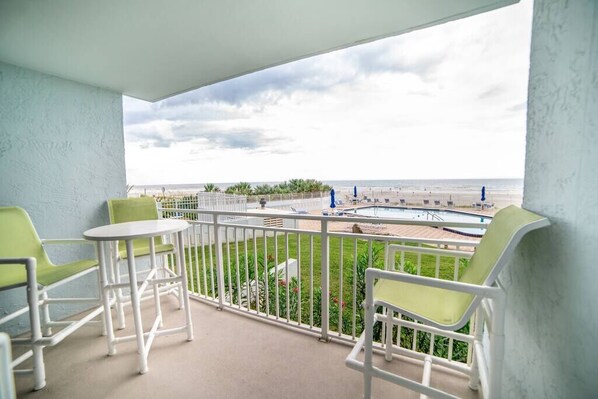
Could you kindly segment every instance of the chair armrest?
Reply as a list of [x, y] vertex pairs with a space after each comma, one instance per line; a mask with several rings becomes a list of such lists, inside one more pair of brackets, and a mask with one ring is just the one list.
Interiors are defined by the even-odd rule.
[[33, 257], [24, 257], [22, 258], [0, 258], [0, 265], [7, 264], [21, 264], [27, 267], [27, 265], [32, 264], [35, 266], [37, 260]]
[[82, 244], [93, 245], [94, 243], [85, 239], [81, 238], [73, 238], [71, 239], [41, 239], [42, 246], [43, 245], [55, 245], [60, 244], [58, 245], [71, 244]]
[[396, 244], [392, 244], [388, 246], [389, 256], [394, 255], [395, 252], [400, 251], [415, 253], [420, 253], [425, 254], [456, 257], [467, 259], [470, 259], [474, 253], [468, 251], [450, 250], [446, 249], [432, 248], [409, 246]]
[[[21, 264], [26, 268], [28, 291], [28, 295], [34, 295], [33, 298], [37, 298], [37, 282], [36, 269], [37, 263], [36, 258], [32, 257], [26, 257], [22, 258], [0, 258], [0, 271], [3, 264], [4, 265], [8, 265]], [[13, 286], [5, 286], [0, 288], [0, 290], [10, 288]], [[31, 296], [29, 299], [31, 300]]]
[[484, 286], [448, 280], [436, 279], [436, 278], [413, 275], [405, 273], [386, 271], [374, 268], [368, 268], [366, 271], [366, 290], [373, 292], [374, 279], [384, 279], [404, 282], [412, 284], [432, 287], [444, 289], [489, 297], [494, 297], [502, 291], [497, 287]]

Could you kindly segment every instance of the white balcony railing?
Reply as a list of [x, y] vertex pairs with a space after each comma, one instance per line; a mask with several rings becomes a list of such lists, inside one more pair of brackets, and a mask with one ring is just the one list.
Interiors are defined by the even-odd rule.
[[[468, 239], [435, 239], [373, 234], [357, 234], [330, 230], [331, 223], [342, 223], [372, 225], [373, 219], [360, 217], [343, 217], [255, 212], [211, 211], [182, 209], [164, 209], [165, 216], [187, 219], [191, 225], [185, 237], [186, 261], [192, 298], [213, 303], [220, 308], [226, 308], [254, 317], [316, 334], [325, 342], [331, 339], [354, 343], [363, 330], [363, 312], [361, 306], [365, 293], [365, 267], [375, 267], [444, 279], [456, 280], [467, 266], [469, 256], [478, 242]], [[393, 331], [392, 342], [404, 349], [403, 354], [417, 359], [429, 354], [440, 359], [440, 363], [457, 370], [466, 371], [471, 363], [473, 338], [469, 326], [473, 326], [473, 320], [461, 330], [461, 335], [447, 332], [424, 326], [400, 315], [396, 315], [400, 321]], [[436, 221], [418, 221], [376, 218], [376, 225], [409, 225], [435, 227], [488, 227], [480, 223], [464, 223]], [[434, 248], [449, 248], [463, 251], [463, 255], [448, 259], [442, 251], [435, 253]], [[380, 348], [390, 342], [383, 328], [374, 331]], [[319, 229], [301, 228], [306, 225], [319, 225]], [[171, 258], [169, 265], [176, 264]]]

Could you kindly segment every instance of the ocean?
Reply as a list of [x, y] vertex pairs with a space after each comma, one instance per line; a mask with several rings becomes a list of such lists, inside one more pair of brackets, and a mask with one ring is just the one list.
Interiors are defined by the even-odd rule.
[[324, 181], [325, 183], [342, 190], [356, 186], [359, 188], [384, 189], [391, 189], [403, 191], [421, 191], [444, 192], [460, 192], [479, 191], [483, 185], [487, 190], [495, 192], [523, 192], [523, 179], [427, 179], [425, 180], [357, 180], [353, 181], [349, 180]]

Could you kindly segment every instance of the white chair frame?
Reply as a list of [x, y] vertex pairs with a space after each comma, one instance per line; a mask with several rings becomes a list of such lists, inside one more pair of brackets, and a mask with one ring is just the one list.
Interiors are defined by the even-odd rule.
[[[92, 320], [102, 314], [103, 310], [101, 298], [50, 298], [48, 292], [58, 287], [68, 283], [80, 277], [98, 270], [97, 266], [88, 269], [50, 285], [41, 286], [37, 283], [36, 270], [37, 262], [35, 258], [0, 258], [0, 267], [4, 264], [20, 264], [25, 267], [27, 274], [27, 282], [25, 286], [27, 291], [27, 301], [28, 305], [0, 319], [0, 326], [28, 312], [31, 331], [31, 338], [11, 338], [12, 346], [27, 346], [32, 348], [11, 362], [15, 376], [33, 375], [34, 383], [34, 390], [39, 390], [45, 387], [46, 383], [45, 376], [45, 367], [43, 359], [43, 347], [56, 345], [83, 326], [91, 326], [96, 325], [100, 326], [102, 335], [105, 335], [105, 326], [103, 318], [99, 320]], [[55, 304], [84, 304], [99, 305], [79, 320], [71, 320], [53, 321], [50, 317], [49, 306]], [[57, 244], [93, 244], [83, 239], [41, 239], [42, 245]], [[29, 369], [15, 369], [29, 358], [33, 358], [33, 367]], [[52, 333], [52, 327], [63, 327], [57, 333]]]
[[[373, 287], [374, 280], [380, 278], [469, 293], [478, 296], [482, 306], [477, 308], [473, 340], [457, 333], [451, 334], [452, 330], [418, 324], [418, 330], [441, 334], [465, 341], [474, 345], [474, 361], [471, 367], [455, 363], [453, 368], [470, 376], [470, 388], [478, 389], [480, 381], [483, 389], [484, 398], [499, 398], [500, 380], [504, 348], [504, 310], [505, 294], [503, 289], [497, 285], [492, 287], [475, 285], [370, 268], [366, 270], [366, 287]], [[402, 386], [433, 398], [455, 398], [455, 396], [429, 386], [432, 366], [436, 361], [439, 366], [450, 367], [450, 363], [428, 355], [422, 354], [414, 356], [415, 352], [409, 355], [424, 361], [423, 375], [421, 383], [396, 375], [377, 367], [373, 366], [373, 326], [375, 321], [385, 322], [387, 331], [385, 350], [386, 360], [392, 359], [392, 354], [407, 355], [407, 350], [393, 347], [387, 340], [392, 336], [388, 332], [396, 322], [392, 315], [392, 310], [408, 315], [405, 311], [374, 300], [372, 290], [366, 290], [365, 308], [366, 312], [365, 330], [346, 360], [346, 366], [364, 373], [364, 398], [371, 398], [372, 377], [377, 377]], [[490, 358], [487, 359], [482, 349], [483, 327], [485, 322], [488, 329], [490, 341]], [[389, 307], [388, 315], [376, 314], [375, 311], [378, 306]], [[363, 362], [356, 358], [361, 350], [365, 348], [365, 358]], [[470, 314], [464, 319], [469, 319]]]
[[10, 337], [5, 333], [0, 333], [0, 398], [11, 399], [15, 399], [16, 395], [13, 372], [11, 363], [12, 361], [12, 355]]
[[[433, 364], [455, 369], [469, 376], [469, 388], [476, 390], [481, 386], [484, 399], [501, 398], [501, 379], [504, 354], [504, 328], [506, 297], [506, 292], [497, 280], [498, 275], [505, 265], [523, 236], [529, 232], [550, 225], [549, 219], [543, 218], [523, 226], [512, 236], [483, 285], [478, 285], [460, 282], [413, 275], [399, 272], [367, 268], [366, 274], [365, 329], [345, 362], [348, 367], [364, 373], [364, 398], [371, 399], [372, 378], [377, 377], [418, 392], [424, 397], [441, 398], [455, 398], [457, 397], [430, 386], [430, 378]], [[474, 295], [473, 301], [461, 319], [454, 325], [444, 326], [389, 303], [374, 300], [374, 283], [378, 278], [467, 293]], [[401, 348], [395, 348], [392, 344], [392, 327], [397, 324], [409, 324], [409, 322], [394, 319], [393, 312], [397, 312], [426, 323], [416, 325], [418, 330], [435, 333], [465, 341], [473, 346], [474, 356], [471, 366], [456, 364], [434, 356], [422, 354]], [[418, 382], [391, 373], [373, 365], [373, 327], [376, 320], [386, 323], [386, 340], [385, 359], [391, 361], [393, 354], [406, 355], [418, 358], [424, 362], [422, 381]], [[406, 250], [463, 257], [463, 252], [459, 251], [390, 245], [389, 253], [394, 250]], [[468, 336], [454, 332], [469, 321], [475, 312], [475, 320], [473, 328], [474, 336]], [[484, 326], [488, 331], [489, 345], [487, 357], [484, 351], [483, 342]], [[388, 309], [387, 314], [376, 314], [378, 305]], [[357, 357], [361, 349], [365, 350], [364, 361], [359, 361]]]

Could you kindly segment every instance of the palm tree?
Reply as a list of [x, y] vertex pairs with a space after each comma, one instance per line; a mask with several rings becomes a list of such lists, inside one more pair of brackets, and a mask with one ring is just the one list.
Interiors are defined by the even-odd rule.
[[259, 185], [254, 188], [253, 193], [255, 195], [266, 195], [273, 194], [274, 192], [274, 187], [271, 186], [267, 184], [263, 184], [265, 185]]
[[220, 192], [220, 188], [214, 184], [212, 183], [208, 183], [204, 185], [204, 191], [207, 192]]
[[224, 191], [228, 194], [245, 195], [252, 195], [253, 190], [250, 184], [246, 182], [241, 182], [229, 187]]

